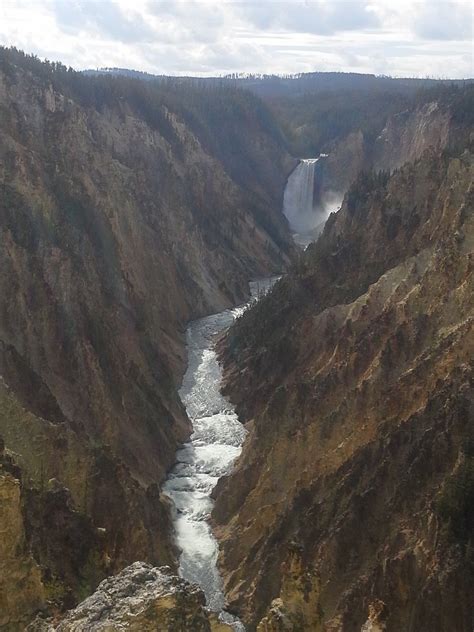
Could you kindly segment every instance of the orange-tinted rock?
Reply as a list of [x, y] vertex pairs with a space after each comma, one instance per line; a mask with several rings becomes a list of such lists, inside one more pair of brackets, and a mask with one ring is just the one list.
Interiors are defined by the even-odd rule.
[[[474, 601], [468, 534], [453, 527], [453, 520], [468, 521], [463, 493], [469, 494], [472, 432], [474, 335], [473, 331], [474, 159], [468, 152], [455, 159], [429, 152], [418, 163], [407, 165], [392, 176], [363, 177], [349, 193], [341, 211], [330, 219], [320, 240], [309, 249], [296, 268], [234, 326], [220, 347], [226, 370], [226, 390], [251, 430], [234, 473], [218, 485], [214, 514], [228, 599], [250, 628], [275, 630], [276, 613], [288, 617], [297, 589], [288, 598], [287, 585], [298, 586], [287, 560], [288, 543], [296, 542], [301, 552], [300, 578], [318, 576], [320, 589], [312, 592], [311, 617], [321, 616], [323, 630], [358, 631], [364, 629], [470, 631]], [[385, 603], [383, 615], [372, 610], [379, 601]]]

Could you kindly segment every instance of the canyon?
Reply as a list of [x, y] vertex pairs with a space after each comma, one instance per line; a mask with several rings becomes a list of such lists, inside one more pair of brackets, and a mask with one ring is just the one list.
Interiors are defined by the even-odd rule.
[[115, 80], [104, 88], [108, 96], [115, 85], [118, 95], [104, 98], [102, 80], [72, 74], [12, 51], [3, 50], [0, 69], [1, 274], [0, 363], [0, 435], [18, 472], [2, 479], [6, 508], [16, 521], [7, 520], [5, 528], [18, 543], [8, 564], [31, 565], [37, 578], [35, 597], [26, 608], [22, 591], [2, 573], [2, 624], [19, 629], [43, 603], [51, 611], [71, 606], [94, 589], [102, 578], [137, 560], [177, 567], [168, 502], [159, 488], [180, 444], [188, 438], [192, 427], [177, 392], [186, 365], [185, 328], [189, 320], [240, 303], [249, 296], [248, 278], [279, 273], [287, 264], [293, 248], [289, 231], [277, 205], [293, 163], [260, 103], [256, 109], [252, 102], [216, 88], [212, 93], [186, 92], [205, 111], [210, 100], [227, 136], [248, 127], [237, 158], [223, 146], [214, 147], [197, 112], [171, 111], [176, 94], [140, 93], [140, 83]]
[[[282, 119], [286, 108], [234, 81], [152, 81], [120, 75], [84, 74], [7, 49], [0, 49], [0, 527], [0, 629], [16, 631], [135, 629], [284, 631], [467, 631], [472, 628], [472, 420], [474, 130], [471, 87], [448, 87], [387, 105], [386, 114], [368, 130], [357, 125], [311, 143], [303, 135], [316, 128], [309, 111], [307, 127]], [[306, 144], [316, 147], [315, 158], [305, 155]]]
[[213, 520], [221, 546], [220, 564], [230, 605], [251, 630], [470, 630], [473, 618], [472, 546], [472, 436], [474, 415], [472, 382], [473, 334], [473, 182], [472, 130], [467, 129], [458, 145], [454, 141], [449, 150], [419, 145], [421, 153], [398, 169], [360, 174], [349, 188], [340, 211], [330, 216], [320, 237], [267, 297], [240, 318], [219, 346], [225, 374], [225, 391], [249, 431], [241, 458], [231, 475], [218, 482]]

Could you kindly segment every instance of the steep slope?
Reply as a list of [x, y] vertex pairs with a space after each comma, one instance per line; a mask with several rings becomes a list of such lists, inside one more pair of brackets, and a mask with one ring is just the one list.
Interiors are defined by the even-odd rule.
[[[459, 151], [473, 131], [474, 87], [470, 81], [449, 85], [433, 82], [431, 87], [422, 90], [413, 83], [406, 93], [397, 89], [397, 83], [389, 80], [375, 88], [361, 87], [344, 88], [344, 81], [336, 88], [320, 92], [316, 95], [309, 93], [301, 96], [266, 98], [281, 126], [293, 154], [306, 157], [324, 156], [315, 166], [314, 204], [323, 208], [334, 208], [360, 172], [370, 170], [391, 172], [406, 163], [416, 160], [429, 148], [440, 150]], [[399, 87], [405, 86], [402, 79]]]
[[[33, 558], [26, 543], [25, 525], [21, 505], [21, 491], [16, 469], [13, 462], [4, 452], [4, 446], [0, 445], [0, 452], [0, 563], [0, 629], [14, 629], [18, 625], [25, 625], [28, 621], [30, 613], [42, 607], [44, 600], [44, 588], [41, 581], [40, 568]], [[9, 586], [21, 586], [21, 590], [12, 591]]]
[[[217, 88], [211, 93], [188, 87], [186, 93], [121, 79], [83, 77], [57, 64], [43, 64], [14, 50], [0, 50], [0, 344], [0, 434], [18, 466], [27, 541], [43, 570], [43, 579], [58, 586], [56, 602], [72, 602], [91, 590], [102, 575], [137, 559], [174, 564], [166, 504], [160, 497], [159, 484], [174, 458], [177, 443], [188, 437], [190, 426], [176, 392], [184, 367], [184, 326], [188, 320], [243, 300], [248, 294], [248, 278], [284, 269], [291, 251], [290, 238], [280, 210], [284, 181], [292, 163], [263, 105], [257, 109], [241, 95]], [[68, 538], [51, 529], [47, 507], [53, 490]], [[227, 133], [231, 137], [239, 126], [241, 138], [238, 155], [223, 143]], [[218, 125], [212, 137], [212, 121], [204, 118], [207, 102], [212, 102]], [[76, 561], [79, 539], [86, 543]], [[250, 164], [253, 176], [242, 183]], [[82, 519], [70, 524], [70, 512]]]
[[221, 344], [228, 393], [251, 431], [234, 473], [217, 487], [214, 518], [221, 543], [221, 563], [231, 604], [253, 631], [308, 630], [467, 631], [472, 628], [474, 598], [472, 577], [473, 505], [473, 336], [474, 156], [467, 150], [457, 157], [431, 151], [392, 174], [362, 175], [349, 191], [340, 212], [331, 216], [319, 241], [310, 247], [296, 268], [276, 285], [272, 293], [241, 318]]
[[[319, 185], [319, 195], [323, 196], [328, 191], [345, 192], [361, 170], [392, 171], [400, 167], [405, 163], [417, 160], [429, 148], [441, 150], [457, 151], [466, 144], [466, 134], [472, 133], [472, 111], [474, 103], [474, 87], [469, 85], [461, 89], [448, 89], [428, 90], [409, 100], [391, 100], [389, 94], [385, 95], [378, 107], [376, 116], [359, 121], [357, 115], [354, 121], [349, 120], [346, 126], [350, 128], [346, 134], [339, 134], [337, 129], [333, 132], [335, 137], [324, 142], [321, 150], [329, 155], [316, 166]], [[339, 105], [340, 111], [336, 110], [333, 115], [345, 116], [344, 105]], [[364, 101], [358, 106], [364, 111]], [[369, 103], [366, 107], [374, 107]]]

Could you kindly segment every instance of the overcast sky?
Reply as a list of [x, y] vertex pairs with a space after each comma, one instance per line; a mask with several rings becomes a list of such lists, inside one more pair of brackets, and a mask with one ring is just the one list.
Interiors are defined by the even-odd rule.
[[104, 67], [127, 67], [154, 73], [214, 75], [235, 72], [292, 73], [320, 70], [367, 72], [400, 76], [473, 77], [473, 2], [469, 0], [259, 0], [0, 0], [0, 44], [11, 45], [52, 60], [59, 60], [78, 69]]

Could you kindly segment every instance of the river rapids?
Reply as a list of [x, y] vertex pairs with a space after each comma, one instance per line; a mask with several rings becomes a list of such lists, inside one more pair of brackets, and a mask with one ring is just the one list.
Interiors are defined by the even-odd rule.
[[229, 473], [235, 460], [240, 453], [246, 430], [239, 421], [232, 405], [220, 392], [222, 373], [214, 346], [217, 334], [221, 333], [261, 295], [267, 292], [277, 279], [273, 278], [250, 283], [252, 299], [247, 304], [196, 320], [190, 323], [187, 330], [188, 365], [179, 394], [193, 425], [193, 432], [188, 443], [184, 444], [177, 452], [176, 461], [162, 489], [174, 503], [174, 523], [176, 542], [181, 552], [179, 562], [179, 573], [185, 579], [199, 585], [205, 594], [208, 608], [219, 613], [221, 620], [231, 624], [237, 632], [245, 630], [242, 623], [224, 610], [225, 604], [222, 582], [217, 566], [218, 545], [210, 527], [209, 520], [213, 505], [211, 493], [219, 478]]

